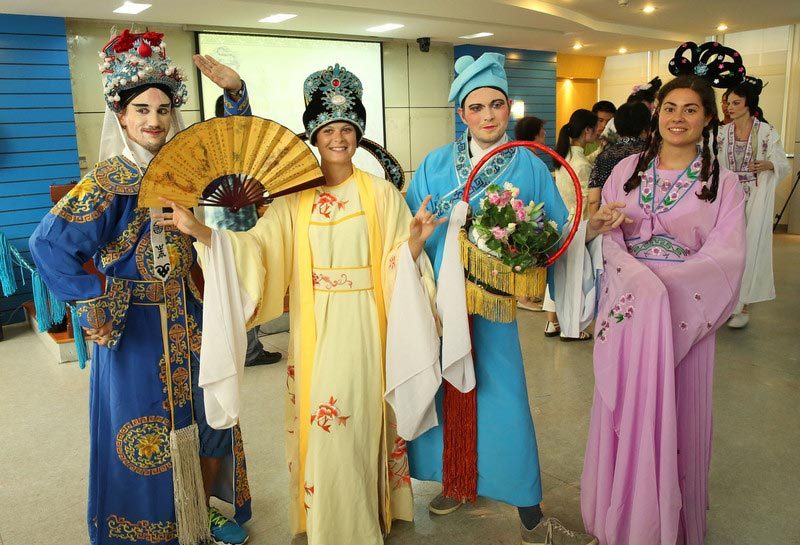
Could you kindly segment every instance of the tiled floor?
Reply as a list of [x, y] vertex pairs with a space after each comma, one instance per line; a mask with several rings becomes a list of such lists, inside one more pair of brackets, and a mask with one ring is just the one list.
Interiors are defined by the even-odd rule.
[[[715, 438], [711, 480], [708, 545], [756, 544], [800, 544], [800, 358], [798, 354], [800, 290], [800, 238], [785, 235], [775, 238], [775, 260], [779, 300], [753, 307], [751, 325], [743, 331], [722, 330], [719, 336], [715, 391]], [[0, 545], [86, 545], [87, 405], [88, 373], [74, 365], [60, 366], [50, 362], [47, 352], [34, 335], [20, 327], [10, 327], [0, 349], [0, 428], [3, 432], [0, 465]], [[544, 487], [544, 511], [571, 526], [580, 526], [579, 483], [593, 384], [590, 343], [563, 343], [542, 337], [543, 315], [524, 312], [519, 321], [533, 414], [537, 428]], [[248, 525], [253, 545], [291, 544], [287, 521], [287, 487], [281, 427], [286, 366], [280, 365], [248, 369], [243, 389], [245, 411], [242, 419], [255, 517]], [[438, 484], [416, 483], [416, 523], [399, 523], [386, 541], [388, 545], [519, 544], [515, 509], [484, 499], [447, 517], [429, 517], [425, 504], [438, 492]], [[269, 347], [286, 350], [287, 334], [279, 334], [261, 339]]]

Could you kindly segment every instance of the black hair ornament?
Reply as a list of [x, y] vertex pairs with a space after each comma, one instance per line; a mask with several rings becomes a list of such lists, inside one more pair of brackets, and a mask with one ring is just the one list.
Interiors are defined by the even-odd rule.
[[[675, 76], [686, 75], [692, 75], [700, 77], [707, 81], [714, 87], [728, 89], [740, 83], [745, 80], [746, 72], [741, 56], [736, 50], [722, 45], [718, 42], [707, 42], [698, 46], [695, 42], [686, 42], [677, 48], [674, 56], [669, 63], [669, 72]], [[690, 57], [685, 56], [686, 52], [690, 52]]]

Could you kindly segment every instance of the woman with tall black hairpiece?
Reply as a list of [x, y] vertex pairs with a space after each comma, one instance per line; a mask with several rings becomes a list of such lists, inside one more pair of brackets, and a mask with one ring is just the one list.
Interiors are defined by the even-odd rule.
[[777, 130], [766, 122], [759, 113], [759, 96], [763, 87], [762, 80], [748, 76], [744, 81], [728, 90], [727, 109], [732, 122], [723, 128], [720, 135], [720, 164], [737, 173], [747, 199], [746, 211], [747, 221], [747, 259], [738, 306], [727, 325], [736, 329], [745, 327], [749, 321], [748, 304], [771, 300], [775, 298], [772, 256], [772, 227], [776, 186], [791, 170]]

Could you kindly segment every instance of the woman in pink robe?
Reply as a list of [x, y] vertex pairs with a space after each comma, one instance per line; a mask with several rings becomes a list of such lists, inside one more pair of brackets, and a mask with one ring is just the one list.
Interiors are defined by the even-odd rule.
[[713, 90], [706, 81], [694, 76], [681, 76], [664, 86], [658, 94], [657, 129], [651, 136], [646, 151], [620, 161], [603, 189], [603, 202], [624, 201], [626, 214], [632, 221], [606, 235], [603, 241], [604, 270], [598, 312], [594, 356], [595, 392], [582, 481], [582, 514], [587, 531], [599, 537], [601, 545], [702, 545], [705, 533], [712, 434], [712, 385], [716, 330], [727, 320], [736, 304], [745, 260], [744, 196], [735, 174], [720, 168], [710, 147], [716, 143], [717, 110]]

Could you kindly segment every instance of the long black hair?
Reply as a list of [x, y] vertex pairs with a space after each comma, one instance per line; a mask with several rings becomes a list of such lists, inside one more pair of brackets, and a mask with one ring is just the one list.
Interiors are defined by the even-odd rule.
[[[571, 143], [571, 139], [579, 138], [586, 128], [593, 128], [597, 126], [598, 120], [598, 116], [590, 111], [585, 109], [578, 109], [572, 113], [568, 123], [562, 126], [559, 132], [555, 150], [562, 158], [567, 159], [570, 149]], [[556, 163], [556, 169], [561, 167], [560, 163]]]
[[[712, 116], [710, 121], [702, 130], [702, 149], [701, 154], [702, 162], [700, 178], [704, 183], [702, 189], [697, 195], [699, 199], [712, 202], [716, 199], [718, 187], [720, 169], [718, 159], [717, 139], [719, 122], [715, 94], [710, 83], [704, 79], [694, 75], [684, 75], [675, 78], [661, 88], [657, 96], [659, 105], [663, 104], [666, 97], [671, 91], [678, 89], [689, 89], [697, 93], [700, 98], [705, 116]], [[662, 143], [662, 138], [658, 128], [659, 113], [657, 110], [652, 118], [650, 135], [648, 137], [645, 151], [640, 154], [638, 162], [632, 174], [624, 186], [626, 194], [641, 185], [640, 172], [645, 171], [658, 154]]]

